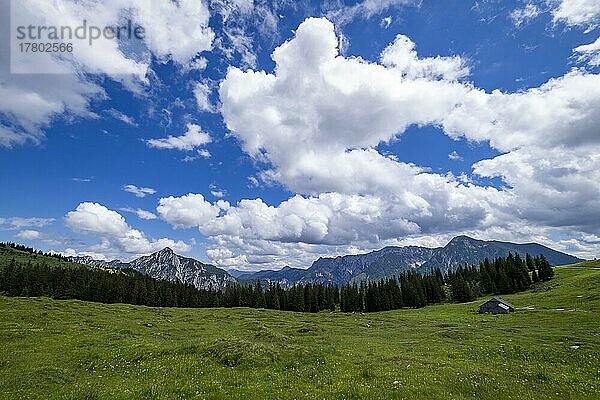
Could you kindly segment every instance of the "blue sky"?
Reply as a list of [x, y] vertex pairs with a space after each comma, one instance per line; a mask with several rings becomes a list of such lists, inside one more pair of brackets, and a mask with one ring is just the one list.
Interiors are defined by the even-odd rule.
[[[225, 268], [252, 269], [308, 266], [319, 256], [346, 254], [403, 244], [443, 245], [456, 234], [468, 234], [485, 239], [535, 241], [588, 258], [600, 254], [600, 184], [599, 168], [600, 62], [600, 5], [595, 1], [414, 1], [368, 0], [362, 2], [158, 1], [152, 7], [134, 1], [90, 3], [89, 10], [65, 0], [61, 2], [75, 20], [102, 14], [104, 22], [119, 22], [126, 13], [149, 30], [143, 57], [129, 52], [125, 43], [107, 52], [75, 53], [67, 74], [11, 74], [8, 52], [2, 52], [0, 82], [0, 177], [3, 193], [0, 209], [0, 240], [21, 242], [40, 249], [105, 258], [130, 259], [168, 245], [177, 251]], [[31, 0], [13, 3], [33, 21], [57, 24], [52, 3]], [[2, 0], [2, 29], [10, 29], [10, 2]], [[127, 65], [131, 72], [115, 71], [117, 65]]]

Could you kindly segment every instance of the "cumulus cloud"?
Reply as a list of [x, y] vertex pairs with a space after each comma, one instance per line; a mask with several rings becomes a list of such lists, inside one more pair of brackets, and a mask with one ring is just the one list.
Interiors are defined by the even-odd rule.
[[68, 248], [61, 252], [54, 251], [50, 251], [50, 253], [59, 254], [65, 257], [90, 257], [95, 260], [104, 261], [111, 261], [104, 254], [95, 252], [83, 251], [78, 251], [72, 248]]
[[276, 49], [272, 56], [276, 63], [275, 75], [231, 68], [220, 88], [223, 115], [229, 129], [240, 138], [245, 151], [256, 158], [267, 158], [276, 167], [263, 174], [263, 178], [282, 182], [293, 191], [307, 193], [347, 190], [362, 192], [376, 186], [398, 186], [394, 183], [423, 172], [418, 168], [397, 162], [370, 148], [394, 138], [412, 124], [438, 123], [459, 104], [462, 97], [468, 95], [472, 88], [457, 81], [447, 81], [443, 77], [454, 78], [464, 75], [464, 65], [457, 57], [417, 59], [411, 42], [401, 35], [384, 53], [385, 65], [370, 63], [357, 58], [345, 58], [338, 55], [337, 40], [332, 23], [323, 19], [308, 19], [298, 28], [295, 38]]
[[161, 199], [158, 211], [162, 218], [176, 227], [188, 227], [197, 226], [204, 235], [225, 235], [285, 242], [301, 242], [311, 244], [347, 244], [353, 241], [377, 240], [419, 231], [419, 226], [400, 217], [395, 220], [387, 218], [393, 213], [391, 209], [398, 206], [387, 204], [379, 198], [368, 196], [348, 196], [336, 193], [330, 193], [308, 198], [297, 195], [283, 202], [276, 207], [267, 205], [262, 199], [242, 200], [234, 207], [223, 201], [211, 203], [198, 194], [190, 194], [180, 198], [172, 198]]
[[191, 193], [178, 198], [173, 197], [161, 198], [157, 210], [160, 216], [165, 220], [176, 227], [181, 228], [186, 228], [203, 225], [207, 222], [218, 216], [220, 211], [220, 207], [209, 203], [205, 200], [203, 195]]
[[[385, 238], [384, 221], [398, 221], [388, 239], [448, 232], [491, 232], [492, 227], [508, 230], [508, 223], [570, 230], [574, 235], [597, 234], [597, 228], [589, 224], [591, 214], [600, 212], [597, 180], [600, 113], [600, 76], [576, 69], [534, 88], [512, 93], [496, 90], [489, 93], [462, 80], [468, 73], [465, 60], [457, 56], [419, 57], [410, 38], [400, 35], [383, 51], [378, 63], [340, 55], [334, 26], [325, 19], [310, 18], [300, 25], [293, 38], [277, 48], [271, 55], [276, 65], [273, 73], [231, 68], [220, 88], [222, 111], [227, 126], [248, 154], [270, 166], [259, 174], [262, 181], [281, 184], [294, 192], [306, 194], [311, 197], [293, 198], [273, 208], [257, 200], [244, 200], [201, 229], [203, 233], [234, 243], [241, 249], [248, 240], [264, 240], [272, 245], [295, 242], [311, 245], [348, 245], [352, 239], [332, 235], [334, 219], [315, 226], [314, 216], [330, 215], [327, 194], [348, 199], [358, 195], [366, 205], [372, 200], [386, 216], [373, 226], [360, 222], [345, 228], [346, 232], [363, 231], [352, 240], [369, 244], [369, 235]], [[376, 148], [379, 144], [394, 140], [412, 125], [434, 125], [451, 138], [488, 143], [503, 155], [473, 165], [474, 175], [503, 179], [506, 187], [499, 189], [475, 186], [470, 179], [439, 174], [380, 153]], [[313, 211], [310, 217], [294, 214], [301, 222], [280, 228], [274, 225], [272, 236], [260, 229], [261, 223], [271, 215], [285, 219], [281, 212], [290, 208], [289, 204], [301, 203]], [[223, 228], [237, 225], [238, 220], [243, 228], [242, 233]], [[264, 219], [254, 220], [246, 215], [258, 214]]]
[[147, 195], [151, 195], [156, 193], [156, 190], [152, 188], [144, 187], [138, 187], [135, 185], [129, 184], [123, 186], [123, 190], [129, 193], [131, 193], [140, 198], [146, 197]]
[[147, 238], [144, 233], [129, 226], [122, 215], [97, 203], [81, 203], [75, 210], [66, 214], [65, 219], [66, 224], [75, 231], [96, 236], [102, 239], [100, 243], [90, 248], [91, 251], [105, 255], [118, 253], [133, 255], [147, 254], [158, 251], [166, 247], [171, 247], [174, 251], [186, 252], [191, 250], [191, 245], [184, 242], [164, 238], [153, 240]]
[[562, 22], [569, 26], [578, 26], [591, 28], [597, 25], [600, 20], [600, 3], [596, 0], [549, 0], [548, 2], [553, 6], [552, 13], [554, 22]]
[[573, 51], [579, 54], [578, 62], [587, 62], [591, 66], [600, 66], [600, 36], [595, 42], [585, 45], [577, 46]]
[[[295, 196], [275, 206], [268, 205], [261, 199], [245, 199], [233, 205], [221, 200], [211, 203], [199, 194], [190, 194], [177, 198], [172, 197], [161, 199], [157, 210], [162, 219], [178, 228], [197, 227], [203, 235], [210, 237], [213, 244], [209, 253], [215, 255], [214, 262], [222, 266], [233, 266], [233, 260], [240, 261], [242, 256], [250, 265], [260, 258], [259, 264], [275, 262], [271, 266], [283, 266], [273, 260], [269, 261], [266, 249], [280, 255], [282, 263], [286, 254], [298, 254], [300, 249], [311, 249], [307, 254], [296, 261], [310, 257], [319, 252], [326, 254], [337, 251], [350, 251], [351, 246], [358, 246], [363, 249], [372, 249], [387, 243], [395, 243], [396, 239], [417, 234], [433, 234], [444, 230], [487, 226], [485, 204], [475, 204], [479, 201], [467, 197], [468, 193], [462, 193], [457, 182], [457, 190], [448, 201], [452, 204], [449, 209], [435, 209], [439, 205], [430, 204], [417, 197], [407, 193], [402, 197], [365, 196], [336, 193], [325, 193], [313, 197]], [[228, 262], [221, 250], [224, 243], [231, 254]], [[246, 253], [250, 248], [260, 252]]]
[[393, 43], [388, 46], [381, 54], [381, 63], [385, 66], [392, 67], [396, 70], [401, 72], [404, 77], [409, 79], [426, 78], [439, 78], [449, 80], [454, 80], [465, 77], [469, 74], [469, 70], [464, 59], [457, 57], [437, 57], [419, 58], [417, 54], [415, 43], [405, 35], [398, 35]]
[[[37, 54], [35, 63], [28, 62], [30, 58], [14, 61], [15, 72], [30, 74], [11, 74], [9, 62], [0, 65], [0, 118], [0, 146], [10, 147], [28, 142], [39, 144], [44, 137], [44, 131], [57, 116], [88, 118], [97, 117], [89, 109], [90, 101], [107, 98], [104, 90], [91, 78], [85, 77], [91, 74], [103, 74], [122, 84], [133, 91], [140, 91], [140, 87], [148, 83], [148, 76], [152, 55], [161, 61], [172, 60], [183, 65], [189, 64], [199, 53], [211, 49], [214, 34], [208, 25], [209, 15], [207, 6], [203, 1], [185, 0], [176, 2], [157, 0], [146, 1], [130, 0], [88, 1], [84, 2], [64, 1], [25, 0], [11, 2], [5, 1], [0, 3], [2, 15], [11, 15], [17, 21], [26, 21], [25, 25], [50, 26], [80, 26], [85, 19], [90, 25], [103, 26], [117, 26], [125, 16], [129, 16], [146, 30], [141, 52], [126, 51], [117, 40], [100, 39], [91, 46], [75, 46], [70, 57], [57, 58], [50, 54]], [[0, 53], [10, 54], [10, 40], [4, 40], [0, 45]], [[3, 37], [9, 38], [10, 24], [5, 24], [0, 28]], [[49, 77], [46, 72], [54, 74]]]
[[[148, 31], [146, 43], [156, 57], [163, 58], [168, 58], [182, 65], [187, 65], [201, 52], [211, 49], [215, 34], [209, 26], [210, 14], [206, 2], [198, 0], [180, 0], [176, 2], [171, 1], [153, 0], [148, 4], [147, 0], [133, 0], [134, 15]], [[117, 4], [121, 4], [123, 0], [113, 0]]]
[[550, 80], [539, 87], [516, 93], [504, 93], [497, 90], [489, 94], [479, 90], [471, 90], [459, 104], [449, 112], [442, 122], [445, 131], [452, 137], [463, 137], [475, 141], [489, 141], [492, 146], [501, 151], [509, 151], [524, 147], [533, 147], [537, 146], [550, 147], [562, 146], [577, 147], [583, 145], [600, 144], [600, 137], [597, 133], [598, 123], [597, 113], [600, 107], [600, 75], [587, 73], [580, 70], [574, 70], [563, 76]]
[[208, 133], [204, 132], [199, 125], [188, 123], [186, 132], [181, 136], [169, 136], [166, 138], [146, 140], [147, 146], [160, 149], [172, 149], [186, 151], [190, 151], [207, 144], [211, 142], [211, 139]]
[[16, 236], [17, 238], [25, 240], [34, 240], [38, 239], [42, 237], [42, 235], [39, 231], [33, 230], [24, 230], [19, 232]]

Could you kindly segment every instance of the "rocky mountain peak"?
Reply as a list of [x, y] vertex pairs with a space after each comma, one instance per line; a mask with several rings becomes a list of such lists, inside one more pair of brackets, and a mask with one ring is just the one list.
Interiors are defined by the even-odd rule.
[[175, 254], [173, 250], [169, 247], [165, 247], [165, 248], [161, 250], [156, 254], [163, 255], [168, 255]]

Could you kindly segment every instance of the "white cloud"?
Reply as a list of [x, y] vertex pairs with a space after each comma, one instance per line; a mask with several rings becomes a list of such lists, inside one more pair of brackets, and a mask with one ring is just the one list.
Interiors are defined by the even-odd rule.
[[149, 211], [142, 209], [125, 208], [121, 208], [120, 210], [126, 212], [128, 212], [136, 214], [140, 219], [147, 220], [152, 220], [157, 219], [157, 216], [153, 213]]
[[201, 194], [193, 194], [191, 193], [179, 198], [171, 197], [165, 198], [161, 198], [157, 210], [160, 216], [165, 220], [176, 227], [181, 228], [187, 228], [202, 225], [219, 215], [220, 208], [205, 201]]
[[[436, 210], [416, 197], [407, 194], [405, 198], [394, 198], [374, 196], [346, 195], [338, 193], [326, 193], [313, 197], [295, 196], [275, 206], [268, 206], [262, 199], [244, 200], [233, 206], [222, 200], [210, 204], [201, 194], [189, 194], [180, 198], [162, 198], [157, 210], [163, 219], [175, 227], [197, 227], [203, 235], [208, 236], [212, 242], [209, 254], [219, 266], [234, 266], [234, 260], [240, 261], [243, 257], [248, 264], [269, 264], [273, 267], [306, 261], [320, 252], [324, 254], [347, 251], [354, 245], [364, 249], [372, 249], [394, 242], [399, 238], [422, 233], [432, 234], [452, 228], [479, 226], [484, 227], [488, 225], [485, 209], [475, 209], [474, 204], [478, 201], [466, 197], [467, 193], [462, 194], [457, 190], [449, 210]], [[269, 260], [268, 253], [278, 254], [280, 258]], [[285, 257], [286, 253], [299, 258], [293, 261]], [[228, 251], [232, 254], [227, 261], [223, 254]], [[301, 256], [301, 249], [311, 249]]]
[[35, 240], [41, 238], [42, 236], [40, 232], [35, 230], [24, 230], [19, 232], [16, 236], [17, 238], [25, 240]]
[[589, 44], [576, 47], [573, 51], [580, 54], [579, 59], [580, 62], [587, 61], [590, 66], [600, 66], [600, 37], [594, 42]]
[[72, 177], [71, 180], [72, 181], [80, 183], [87, 183], [92, 182], [94, 178], [92, 177]]
[[203, 57], [199, 57], [196, 59], [190, 64], [189, 69], [191, 70], [195, 70], [202, 71], [206, 68], [208, 64], [208, 60]]
[[203, 158], [207, 159], [211, 157], [211, 155], [209, 151], [205, 149], [201, 149], [197, 151], [198, 155]]
[[369, 19], [391, 8], [396, 7], [414, 6], [419, 7], [421, 3], [421, 0], [364, 0], [351, 6], [337, 6], [326, 11], [327, 17], [335, 22], [339, 26], [345, 25], [358, 18]]
[[[146, 29], [146, 38], [143, 44], [147, 49], [141, 55], [126, 49], [115, 40], [97, 40], [93, 46], [75, 45], [72, 55], [59, 60], [50, 54], [37, 54], [35, 63], [28, 62], [29, 57], [15, 67], [17, 72], [26, 72], [33, 68], [35, 72], [60, 72], [51, 76], [43, 74], [11, 74], [8, 62], [0, 67], [0, 116], [4, 120], [0, 127], [0, 146], [10, 147], [28, 142], [39, 144], [44, 138], [44, 131], [56, 117], [75, 118], [96, 118], [89, 108], [90, 101], [106, 99], [106, 94], [93, 78], [88, 79], [89, 74], [103, 74], [122, 84], [126, 88], [138, 93], [149, 82], [147, 78], [150, 64], [149, 52], [161, 60], [171, 59], [185, 66], [200, 53], [211, 49], [214, 34], [208, 25], [209, 13], [205, 3], [197, 0], [182, 0], [177, 2], [158, 0], [145, 1], [137, 0], [93, 0], [82, 2], [67, 1], [23, 0], [0, 3], [0, 9], [3, 15], [10, 15], [29, 24], [41, 26], [80, 26], [85, 19], [89, 25], [104, 26], [116, 26], [128, 15]], [[9, 40], [4, 40], [0, 45], [0, 54], [10, 54]], [[10, 24], [0, 27], [2, 37], [9, 38]]]
[[173, 149], [185, 151], [190, 151], [195, 149], [195, 148], [203, 146], [211, 142], [211, 139], [208, 133], [202, 131], [199, 125], [188, 123], [187, 126], [187, 131], [181, 136], [169, 136], [166, 138], [146, 140], [148, 146], [160, 149]]
[[94, 252], [82, 251], [78, 251], [72, 248], [68, 248], [64, 250], [66, 251], [60, 252], [54, 251], [50, 251], [50, 253], [55, 254], [59, 254], [65, 257], [86, 257], [84, 256], [90, 257], [95, 260], [102, 261], [111, 261], [103, 254]]
[[381, 55], [381, 62], [384, 66], [393, 67], [397, 70], [402, 72], [403, 76], [409, 79], [426, 78], [440, 78], [448, 80], [454, 80], [465, 77], [469, 74], [469, 70], [464, 60], [459, 57], [439, 57], [418, 58], [417, 53], [415, 49], [416, 45], [411, 39], [404, 35], [397, 35], [395, 41], [384, 50]]
[[211, 96], [212, 91], [211, 87], [206, 83], [198, 82], [195, 87], [193, 91], [195, 97], [197, 102], [198, 108], [203, 111], [212, 113], [217, 112], [217, 106], [213, 105], [210, 99], [210, 94]]
[[547, 2], [553, 6], [552, 14], [554, 22], [563, 22], [567, 25], [572, 26], [578, 26], [591, 28], [597, 25], [600, 20], [600, 3], [596, 0], [550, 0]]
[[387, 29], [391, 25], [393, 21], [391, 16], [389, 16], [382, 18], [382, 20], [380, 21], [380, 25], [383, 29]]
[[208, 150], [204, 149], [200, 149], [196, 151], [196, 155], [192, 155], [194, 156], [189, 155], [185, 156], [182, 160], [184, 162], [192, 162], [197, 160], [200, 158], [209, 159], [211, 156], [211, 154]]
[[514, 10], [510, 15], [510, 17], [513, 22], [515, 26], [520, 27], [527, 24], [531, 21], [535, 19], [541, 12], [538, 6], [532, 3], [527, 3], [524, 8], [519, 8]]
[[[215, 47], [221, 51], [231, 62], [235, 62], [234, 56], [239, 56], [240, 65], [244, 67], [255, 67], [257, 62], [254, 39], [258, 36], [262, 39], [271, 40], [277, 35], [279, 20], [276, 13], [280, 8], [289, 7], [294, 7], [294, 3], [282, 2], [272, 2], [245, 0], [211, 0], [210, 4], [214, 15], [219, 15], [222, 19], [222, 27], [215, 41]], [[255, 34], [253, 30], [257, 30], [259, 35]]]
[[224, 197], [227, 193], [227, 191], [223, 189], [221, 189], [217, 186], [214, 184], [212, 184], [210, 185], [211, 195], [214, 197], [219, 199]]
[[103, 234], [111, 236], [117, 236], [126, 234], [130, 229], [125, 220], [121, 215], [97, 203], [81, 203], [75, 211], [69, 212], [66, 216], [67, 225], [79, 232], [94, 233]]
[[490, 140], [491, 146], [501, 151], [509, 151], [525, 147], [553, 147], [562, 146], [575, 147], [600, 143], [600, 137], [597, 133], [598, 123], [596, 116], [600, 107], [600, 75], [587, 73], [579, 70], [574, 70], [564, 76], [550, 80], [539, 87], [516, 93], [503, 93], [497, 90], [489, 94], [479, 90], [471, 90], [458, 106], [449, 112], [442, 123], [447, 133], [454, 138], [465, 136], [468, 140], [480, 141]]
[[140, 219], [149, 220], [157, 219], [157, 216], [153, 213], [146, 210], [141, 209], [137, 209], [136, 211], [135, 209], [136, 214]]
[[144, 233], [130, 227], [120, 214], [97, 203], [81, 203], [75, 210], [68, 213], [65, 217], [66, 224], [74, 231], [98, 236], [102, 241], [88, 250], [108, 256], [123, 254], [136, 255], [147, 254], [158, 251], [166, 247], [170, 247], [175, 251], [186, 252], [191, 250], [191, 245], [184, 242], [163, 238], [155, 240], [149, 240]]
[[[187, 65], [201, 52], [211, 49], [215, 34], [209, 26], [210, 14], [206, 2], [198, 0], [180, 0], [176, 2], [171, 1], [153, 0], [149, 5], [146, 0], [132, 0], [135, 8], [135, 16], [148, 31], [146, 42], [154, 55], [160, 58], [169, 58], [182, 65]], [[114, 0], [118, 5], [120, 0]]]
[[454, 57], [417, 59], [413, 43], [402, 35], [384, 51], [385, 66], [367, 62], [357, 58], [344, 58], [337, 55], [337, 39], [332, 25], [324, 19], [308, 19], [297, 30], [296, 37], [277, 48], [273, 54], [277, 72], [273, 74], [231, 68], [221, 85], [220, 92], [223, 114], [228, 127], [241, 140], [244, 150], [255, 158], [267, 158], [275, 167], [261, 175], [262, 179], [281, 182], [292, 190], [301, 193], [318, 193], [330, 191], [376, 193], [378, 187], [396, 191], [398, 181], [405, 181], [424, 172], [419, 168], [395, 161], [371, 148], [392, 139], [412, 124], [440, 123], [473, 89], [467, 85], [442, 79], [462, 76], [465, 72], [464, 63]]
[[[233, 257], [252, 254], [239, 252], [254, 248], [249, 241], [266, 241], [259, 246], [287, 246], [295, 242], [313, 246], [346, 246], [351, 242], [366, 248], [372, 236], [384, 241], [386, 233], [397, 238], [465, 232], [489, 234], [522, 228], [524, 237], [545, 237], [551, 229], [575, 236], [598, 233], [598, 228], [589, 223], [600, 210], [600, 195], [597, 188], [599, 161], [600, 76], [580, 70], [550, 80], [539, 87], [513, 93], [487, 92], [459, 79], [468, 72], [461, 57], [437, 57], [419, 58], [410, 39], [401, 35], [383, 52], [379, 63], [339, 55], [337, 38], [333, 26], [325, 19], [307, 19], [297, 30], [294, 37], [277, 48], [272, 55], [276, 65], [273, 73], [231, 68], [219, 90], [225, 122], [248, 154], [271, 166], [259, 174], [262, 181], [281, 184], [294, 192], [312, 195], [307, 198], [293, 198], [272, 208], [258, 200], [244, 200], [201, 228], [201, 232], [236, 247]], [[482, 177], [500, 177], [508, 187], [501, 189], [475, 186], [470, 177], [437, 174], [378, 152], [375, 146], [395, 139], [411, 125], [435, 125], [452, 138], [488, 143], [503, 155], [474, 164], [473, 173]], [[371, 225], [350, 219], [345, 229], [353, 239], [333, 234], [335, 220], [328, 219], [329, 198], [347, 199], [360, 195], [363, 203], [374, 202], [385, 217]], [[298, 203], [312, 211], [310, 217], [294, 213], [289, 225], [279, 227], [272, 220], [286, 219], [290, 204]], [[385, 221], [398, 221], [398, 225], [386, 232]], [[324, 216], [327, 222], [315, 225], [314, 220]], [[273, 225], [271, 233], [260, 227]]]
[[146, 197], [147, 195], [151, 195], [156, 193], [156, 190], [152, 188], [144, 187], [138, 187], [134, 185], [130, 184], [123, 186], [123, 190], [129, 193], [131, 193], [140, 198]]
[[[0, 140], [0, 146], [10, 147], [28, 142], [39, 144], [44, 137], [43, 129], [51, 124], [52, 119], [58, 115], [63, 115], [83, 118], [95, 116], [87, 109], [91, 98], [104, 98], [104, 90], [97, 85], [83, 80], [75, 75], [55, 75], [50, 78], [44, 75], [12, 75], [6, 70], [9, 66], [0, 64], [0, 79], [3, 83], [0, 87]], [[4, 54], [8, 54], [8, 50], [0, 43], [0, 49]]]
[[454, 151], [449, 154], [448, 155], [448, 159], [455, 161], [461, 161], [464, 159], [455, 151]]
[[11, 217], [7, 218], [0, 218], [0, 225], [7, 225], [11, 228], [16, 229], [28, 227], [34, 227], [41, 228], [49, 225], [55, 222], [55, 218], [48, 218], [30, 217], [26, 218], [22, 217]]
[[107, 110], [105, 112], [114, 118], [130, 126], [137, 126], [137, 124], [133, 118], [116, 109], [111, 108]]

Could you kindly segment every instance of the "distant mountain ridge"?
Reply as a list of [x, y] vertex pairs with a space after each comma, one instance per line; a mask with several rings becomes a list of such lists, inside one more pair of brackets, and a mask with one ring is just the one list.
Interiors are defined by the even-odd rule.
[[175, 254], [172, 249], [166, 248], [150, 255], [141, 257], [127, 263], [116, 260], [108, 262], [95, 260], [90, 257], [68, 257], [69, 261], [87, 265], [108, 268], [131, 269], [158, 279], [191, 284], [200, 289], [208, 289], [221, 290], [231, 283], [260, 281], [267, 282], [277, 282], [284, 286], [291, 286], [298, 283], [325, 283], [341, 285], [351, 282], [358, 282], [391, 277], [412, 269], [423, 274], [439, 267], [444, 273], [464, 265], [475, 265], [487, 258], [491, 260], [500, 257], [506, 257], [509, 252], [523, 256], [527, 253], [535, 256], [544, 255], [552, 265], [576, 263], [583, 260], [536, 243], [520, 244], [497, 241], [486, 241], [474, 239], [467, 236], [457, 236], [444, 247], [434, 248], [415, 246], [396, 247], [392, 246], [364, 254], [339, 256], [334, 258], [319, 258], [307, 269], [285, 267], [280, 270], [265, 270], [249, 273], [233, 269], [229, 272], [211, 265]]
[[414, 270], [423, 273], [439, 267], [444, 273], [456, 269], [461, 265], [475, 265], [486, 258], [493, 259], [507, 256], [509, 252], [523, 256], [527, 253], [534, 255], [544, 255], [552, 265], [576, 263], [583, 260], [576, 257], [557, 251], [536, 243], [520, 244], [497, 241], [486, 241], [474, 239], [467, 236], [458, 236], [451, 240], [445, 247], [431, 248], [417, 246], [395, 247], [388, 247], [365, 254], [340, 256], [333, 258], [319, 258], [306, 270], [295, 268], [285, 268], [279, 271], [260, 271], [255, 273], [240, 275], [238, 279], [247, 281], [260, 279], [265, 281], [278, 282], [284, 285], [309, 282], [318, 283], [330, 283], [339, 285], [355, 281], [378, 280], [382, 278], [390, 277], [409, 270]]
[[110, 262], [95, 260], [89, 256], [79, 257], [69, 257], [68, 260], [74, 262], [86, 265], [107, 268], [131, 269], [154, 278], [175, 282], [180, 282], [193, 285], [197, 288], [202, 289], [206, 289], [219, 290], [224, 289], [227, 284], [235, 282], [237, 280], [225, 271], [210, 264], [205, 264], [197, 260], [181, 256], [174, 253], [173, 250], [168, 247], [160, 251], [147, 256], [140, 257], [128, 263], [115, 260]]
[[66, 258], [71, 262], [84, 265], [91, 266], [106, 268], [117, 268], [125, 263], [119, 260], [108, 261], [100, 260], [95, 259], [90, 256], [71, 256]]

